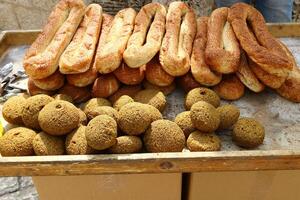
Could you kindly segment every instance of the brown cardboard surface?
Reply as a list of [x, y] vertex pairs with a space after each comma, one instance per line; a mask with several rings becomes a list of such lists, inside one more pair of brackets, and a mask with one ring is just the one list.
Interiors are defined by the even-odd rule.
[[299, 187], [300, 183], [300, 170], [291, 171], [293, 170], [288, 170], [286, 171], [260, 171], [238, 172], [196, 173], [190, 174], [189, 183], [188, 200], [300, 200], [300, 191]]
[[103, 175], [77, 176], [49, 176], [33, 177], [33, 180], [39, 195], [40, 200], [181, 200], [181, 189], [182, 175], [178, 172], [173, 174], [143, 174]]

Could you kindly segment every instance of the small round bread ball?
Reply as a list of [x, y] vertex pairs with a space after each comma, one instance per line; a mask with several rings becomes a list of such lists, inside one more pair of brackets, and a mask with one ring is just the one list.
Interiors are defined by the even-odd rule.
[[158, 109], [153, 106], [147, 104], [143, 104], [147, 107], [150, 117], [151, 117], [151, 122], [161, 119], [163, 119], [163, 117], [161, 113]]
[[113, 118], [117, 121], [118, 119], [118, 111], [113, 108], [109, 106], [98, 106], [100, 107], [95, 107], [93, 111], [89, 111], [87, 116], [90, 121], [92, 119], [99, 115], [107, 115]]
[[145, 89], [147, 90], [143, 90], [137, 93], [134, 98], [135, 101], [138, 102], [151, 105], [158, 109], [161, 113], [165, 108], [167, 103], [166, 100], [165, 96], [161, 91], [153, 89]]
[[253, 148], [258, 146], [263, 143], [265, 135], [265, 131], [263, 126], [257, 121], [255, 119], [249, 118], [240, 118], [234, 126], [232, 136], [234, 142], [239, 146], [246, 148]]
[[52, 97], [56, 100], [60, 100], [69, 101], [67, 102], [73, 103], [73, 100], [71, 96], [64, 94], [57, 94]]
[[2, 111], [3, 118], [9, 123], [18, 125], [22, 125], [23, 124], [22, 117], [22, 113], [25, 106], [26, 99], [24, 97], [20, 96], [14, 96], [10, 98], [3, 104]]
[[122, 96], [116, 101], [115, 102], [113, 105], [113, 109], [114, 108], [118, 111], [120, 110], [122, 106], [126, 105], [126, 104], [134, 102], [134, 101], [131, 97], [127, 95], [124, 95]]
[[103, 150], [108, 148], [112, 146], [116, 143], [117, 133], [117, 124], [115, 120], [111, 117], [107, 115], [99, 115], [91, 120], [88, 124], [85, 133], [87, 141], [87, 144], [94, 149], [99, 150]]
[[69, 155], [82, 155], [91, 154], [95, 152], [95, 150], [90, 147], [87, 143], [87, 140], [85, 135], [86, 127], [87, 126], [79, 126], [79, 127], [67, 135], [65, 144], [66, 152]]
[[219, 127], [220, 121], [220, 116], [215, 107], [208, 103], [204, 101], [200, 101], [196, 103], [191, 107], [191, 114], [190, 112], [191, 119], [196, 129], [200, 130], [201, 131], [209, 133], [209, 132], [213, 132]]
[[82, 110], [83, 110], [88, 118], [90, 118], [87, 116], [89, 116], [91, 112], [93, 112], [96, 107], [105, 106], [112, 106], [112, 104], [107, 99], [101, 98], [93, 98], [91, 99], [85, 103]]
[[190, 151], [216, 151], [220, 150], [221, 146], [221, 141], [217, 135], [213, 133], [203, 133], [199, 131], [193, 131], [189, 136], [187, 140], [187, 146]]
[[49, 135], [43, 132], [40, 132], [34, 137], [33, 142], [33, 148], [36, 155], [41, 155], [39, 156], [46, 155], [63, 155], [64, 153], [64, 139], [61, 137]]
[[193, 104], [194, 104], [199, 101], [204, 101], [211, 104], [212, 105], [217, 108], [220, 104], [220, 99], [218, 95], [212, 90], [207, 88], [199, 87], [201, 88], [195, 88], [188, 92], [188, 93], [185, 100], [185, 106], [187, 110], [190, 110]]
[[220, 116], [220, 121], [219, 128], [217, 129], [221, 130], [228, 129], [232, 127], [237, 121], [240, 115], [240, 111], [239, 110], [236, 106], [232, 105], [224, 105], [217, 108], [217, 112], [219, 112]]
[[36, 134], [36, 132], [30, 129], [23, 127], [17, 127], [19, 128], [15, 128], [11, 129], [5, 133], [1, 138], [0, 136], [0, 152], [2, 156], [29, 156], [34, 155], [34, 152], [32, 143], [34, 138]]
[[142, 148], [142, 142], [140, 138], [136, 136], [121, 136], [117, 138], [117, 142], [111, 147], [109, 148], [109, 152], [117, 154], [121, 154], [132, 153], [140, 152]]
[[120, 108], [119, 115], [118, 124], [120, 129], [125, 133], [129, 135], [139, 135], [145, 132], [148, 127], [151, 123], [152, 122], [153, 114], [151, 114], [151, 111], [147, 105], [141, 103], [135, 102], [124, 105], [121, 109]]
[[27, 98], [25, 104], [22, 114], [22, 119], [24, 123], [25, 126], [31, 128], [39, 130], [41, 129], [39, 123], [38, 119], [39, 113], [45, 105], [46, 105], [54, 100], [53, 98], [47, 95], [41, 94]]
[[183, 149], [185, 145], [185, 136], [183, 132], [179, 126], [174, 122], [167, 120], [158, 120], [153, 122], [152, 122], [150, 126], [147, 130], [143, 138], [146, 149], [150, 152], [181, 152]]
[[86, 115], [82, 110], [78, 108], [79, 114], [79, 119], [80, 117], [79, 122], [81, 125], [87, 125], [88, 120]]
[[59, 100], [55, 100], [45, 106], [40, 112], [38, 118], [38, 120], [42, 130], [51, 135], [57, 136], [60, 135], [64, 135], [70, 132], [77, 127], [78, 127], [80, 120], [80, 115], [77, 108], [72, 104], [66, 101]]
[[191, 132], [195, 131], [195, 128], [192, 122], [190, 115], [190, 111], [186, 111], [181, 113], [180, 113], [176, 116], [175, 120], [174, 120], [177, 125], [181, 128], [187, 138]]

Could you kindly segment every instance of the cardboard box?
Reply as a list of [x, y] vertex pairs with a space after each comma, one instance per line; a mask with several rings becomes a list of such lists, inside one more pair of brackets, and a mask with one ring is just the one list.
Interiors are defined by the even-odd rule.
[[299, 187], [300, 183], [300, 170], [291, 171], [293, 170], [288, 170], [286, 171], [260, 171], [238, 172], [224, 172], [194, 173], [190, 174], [188, 179], [189, 181], [188, 200], [252, 200], [300, 200], [300, 191]]
[[172, 174], [128, 174], [106, 175], [72, 176], [49, 176], [33, 177], [33, 180], [39, 195], [40, 200], [181, 200], [181, 191], [182, 175], [179, 173], [174, 173]]

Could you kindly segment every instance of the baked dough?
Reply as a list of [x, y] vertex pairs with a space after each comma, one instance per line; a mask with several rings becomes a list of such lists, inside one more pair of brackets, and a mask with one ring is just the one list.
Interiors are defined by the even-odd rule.
[[59, 59], [61, 55], [71, 40], [84, 14], [85, 10], [85, 6], [82, 0], [60, 0], [53, 10], [48, 18], [48, 22], [44, 27], [42, 31], [34, 42], [28, 50], [24, 58], [23, 65], [26, 72], [31, 78], [36, 79], [42, 79], [48, 77], [56, 71], [58, 67]]
[[70, 74], [66, 75], [67, 81], [72, 85], [79, 87], [84, 87], [89, 85], [93, 83], [96, 79], [98, 75], [98, 73], [97, 69], [93, 66], [85, 72], [78, 74]]
[[230, 75], [223, 76], [223, 78], [221, 82], [217, 85], [213, 87], [213, 90], [217, 93], [219, 97], [225, 100], [236, 100], [240, 98], [244, 95], [245, 87], [239, 79], [234, 74], [230, 74]]
[[214, 71], [225, 74], [236, 72], [239, 66], [240, 54], [240, 49], [239, 44], [234, 33], [230, 24], [227, 20], [228, 12], [229, 12], [229, 8], [222, 7], [217, 9], [213, 11], [208, 21], [207, 26], [208, 31], [207, 34], [207, 43], [205, 53], [206, 62], [209, 64]]
[[42, 79], [38, 79], [34, 80], [33, 78], [34, 85], [35, 85], [40, 88], [40, 89], [53, 91], [58, 89], [62, 87], [64, 84], [65, 77], [57, 70], [56, 72], [48, 77]]
[[196, 81], [197, 81], [201, 84], [207, 86], [212, 86], [217, 84], [221, 81], [222, 77], [222, 75], [221, 74], [217, 72], [213, 72], [210, 68], [210, 66], [206, 63], [205, 58], [205, 52], [207, 41], [207, 29], [208, 17], [201, 17], [197, 19], [197, 32], [193, 45], [193, 49], [191, 59], [191, 72]]
[[124, 84], [129, 85], [134, 85], [139, 84], [143, 81], [145, 74], [145, 66], [142, 66], [138, 68], [132, 68], [128, 67], [126, 63], [122, 62], [121, 66], [120, 66], [113, 72], [117, 79]]
[[60, 59], [59, 64], [60, 72], [64, 74], [76, 74], [85, 72], [90, 69], [94, 55], [99, 36], [102, 20], [102, 7], [98, 4], [90, 4], [86, 9], [86, 11], [82, 21], [78, 29], [71, 42], [66, 49], [62, 55]]
[[190, 57], [192, 50], [192, 46], [193, 42], [196, 32], [196, 18], [195, 14], [192, 9], [187, 6], [184, 2], [176, 1], [171, 3], [170, 3], [166, 19], [166, 33], [163, 39], [162, 45], [160, 51], [160, 62], [164, 70], [168, 73], [173, 76], [180, 76], [185, 74], [189, 71], [190, 67]]
[[125, 8], [127, 9], [120, 10], [116, 15], [111, 23], [111, 27], [109, 21], [104, 27], [104, 31], [102, 27], [103, 37], [101, 32], [99, 44], [97, 50], [95, 61], [95, 65], [99, 73], [106, 74], [112, 72], [120, 66], [127, 43], [133, 29], [136, 13], [134, 9], [130, 8]]

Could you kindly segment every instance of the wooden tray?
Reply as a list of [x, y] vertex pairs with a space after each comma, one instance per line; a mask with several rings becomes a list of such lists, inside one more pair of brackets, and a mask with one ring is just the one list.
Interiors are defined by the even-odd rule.
[[[242, 150], [230, 143], [227, 136], [224, 136], [224, 148], [218, 152], [189, 152], [185, 151], [180, 153], [146, 153], [119, 155], [103, 155], [53, 156], [12, 157], [0, 157], [0, 176], [28, 176], [51, 175], [76, 175], [99, 174], [138, 173], [200, 172], [203, 171], [230, 171], [253, 170], [275, 170], [300, 169], [300, 144], [300, 137], [295, 139], [287, 138], [285, 134], [274, 140], [275, 133], [270, 133], [266, 138], [266, 143], [257, 149], [253, 150]], [[0, 67], [2, 66], [1, 59], [9, 53], [13, 53], [13, 48], [19, 46], [27, 45], [31, 44], [40, 31], [5, 31], [0, 34]], [[284, 42], [291, 48], [293, 53], [298, 53], [296, 58], [300, 64], [298, 57], [300, 53], [300, 24], [268, 24], [269, 28], [273, 35], [277, 37], [289, 37], [284, 39]], [[296, 118], [293, 123], [289, 122], [286, 123], [287, 128], [294, 126], [298, 127], [300, 118], [300, 113], [299, 104], [293, 104], [287, 101], [280, 99], [282, 106], [294, 106], [289, 110], [296, 110]], [[245, 101], [253, 99], [257, 100], [257, 105], [260, 101], [264, 101], [265, 97], [271, 95], [270, 101], [277, 100], [278, 96], [269, 90], [264, 93], [256, 96], [248, 93]], [[168, 99], [173, 98], [167, 111], [168, 112], [178, 97], [182, 98], [183, 94], [179, 92], [174, 94], [175, 97], [168, 97]], [[240, 106], [241, 102], [232, 102], [240, 107], [243, 115], [243, 104]], [[276, 144], [276, 142], [280, 143], [282, 139], [287, 140], [284, 146]], [[294, 129], [294, 135], [300, 134], [300, 129]], [[257, 116], [262, 119], [265, 117], [261, 111]], [[175, 116], [165, 113], [169, 119]], [[269, 128], [268, 130], [277, 132], [275, 128]], [[277, 120], [275, 123], [274, 127], [276, 127]], [[299, 37], [294, 39], [290, 37]], [[273, 122], [270, 122], [269, 127]], [[288, 143], [290, 139], [292, 142]]]

